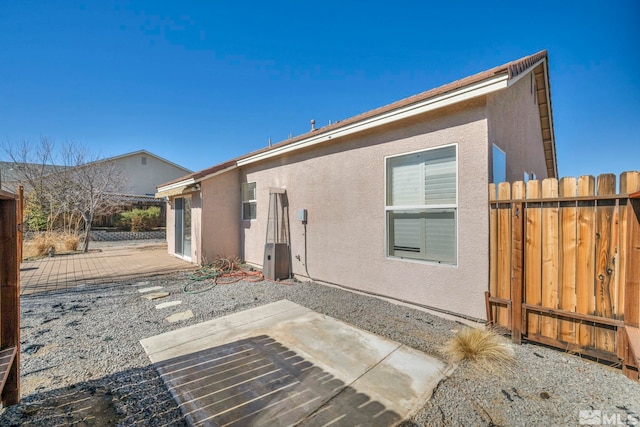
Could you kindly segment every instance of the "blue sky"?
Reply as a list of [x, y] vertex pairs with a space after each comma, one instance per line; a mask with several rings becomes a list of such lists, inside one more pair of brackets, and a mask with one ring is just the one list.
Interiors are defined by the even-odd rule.
[[275, 142], [309, 131], [312, 117], [319, 126], [357, 114], [548, 48], [559, 171], [562, 177], [640, 169], [640, 1], [437, 2], [414, 1], [318, 2], [112, 1], [0, 0], [0, 142], [9, 144], [46, 136], [58, 142], [73, 141], [91, 147], [105, 157], [145, 149], [196, 171], [267, 145], [269, 137]]

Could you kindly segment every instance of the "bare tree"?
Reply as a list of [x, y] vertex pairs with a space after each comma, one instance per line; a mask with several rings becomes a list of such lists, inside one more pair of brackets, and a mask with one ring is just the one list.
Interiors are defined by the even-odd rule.
[[68, 144], [63, 147], [62, 154], [63, 164], [68, 167], [61, 173], [57, 174], [59, 188], [63, 196], [62, 201], [66, 211], [75, 212], [82, 217], [84, 233], [84, 239], [83, 252], [88, 251], [92, 223], [96, 215], [109, 214], [120, 202], [120, 196], [125, 184], [122, 175], [122, 170], [116, 162], [93, 156], [84, 148], [73, 144]]
[[122, 170], [114, 161], [106, 160], [88, 151], [85, 147], [72, 143], [64, 143], [60, 150], [55, 150], [55, 145], [48, 138], [41, 138], [40, 144], [36, 147], [26, 141], [14, 146], [5, 146], [5, 151], [27, 187], [28, 191], [34, 191], [38, 202], [49, 211], [52, 219], [61, 214], [74, 214], [81, 218], [84, 237], [83, 251], [88, 252], [92, 222], [97, 215], [109, 214], [119, 202], [119, 196], [124, 190], [126, 183], [123, 177]]
[[[11, 168], [15, 176], [13, 184], [19, 184], [25, 186], [25, 191], [28, 195], [28, 201], [38, 206], [40, 210], [47, 215], [46, 230], [52, 231], [55, 218], [63, 212], [62, 208], [58, 202], [57, 192], [52, 187], [52, 181], [48, 177], [64, 170], [63, 166], [56, 164], [54, 156], [54, 145], [47, 137], [42, 137], [37, 145], [25, 141], [12, 145], [5, 144], [3, 148], [8, 157]], [[17, 188], [10, 188], [11, 191], [16, 192]]]

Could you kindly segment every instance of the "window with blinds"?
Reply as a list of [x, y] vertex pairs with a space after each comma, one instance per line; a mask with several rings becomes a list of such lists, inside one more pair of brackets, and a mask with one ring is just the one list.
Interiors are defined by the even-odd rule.
[[257, 204], [256, 185], [255, 181], [250, 183], [242, 183], [242, 220], [255, 220], [257, 217]]
[[388, 256], [436, 262], [455, 265], [457, 261], [457, 147], [453, 145], [439, 148], [387, 158], [387, 202], [386, 206], [388, 251]]

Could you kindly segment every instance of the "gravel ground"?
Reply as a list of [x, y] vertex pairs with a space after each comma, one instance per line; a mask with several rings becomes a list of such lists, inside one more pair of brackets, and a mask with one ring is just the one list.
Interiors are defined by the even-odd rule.
[[[296, 303], [430, 354], [446, 358], [440, 348], [464, 325], [417, 310], [377, 299], [311, 283], [278, 284], [269, 282], [252, 283], [242, 282], [217, 287], [205, 293], [190, 295], [180, 293], [189, 273], [185, 272], [105, 286], [30, 295], [22, 298], [21, 403], [6, 409], [0, 416], [0, 425], [33, 425], [44, 426], [67, 425], [184, 425], [179, 410], [146, 356], [138, 340], [154, 335], [285, 298]], [[463, 363], [452, 376], [441, 383], [430, 400], [411, 420], [403, 422], [402, 426], [477, 425], [578, 425], [580, 411], [599, 410], [605, 419], [632, 423], [640, 419], [640, 385], [625, 378], [620, 371], [542, 346], [524, 345], [514, 347], [518, 366], [500, 376], [482, 374]], [[142, 299], [137, 291], [138, 286], [163, 286], [172, 294], [162, 301], [181, 299], [182, 305], [162, 310], [155, 310], [155, 302]], [[173, 324], [163, 321], [170, 313], [192, 309], [195, 318]]]

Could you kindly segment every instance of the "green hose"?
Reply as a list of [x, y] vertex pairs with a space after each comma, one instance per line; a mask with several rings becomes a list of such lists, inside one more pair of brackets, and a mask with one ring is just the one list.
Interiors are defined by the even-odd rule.
[[[189, 281], [183, 286], [182, 291], [185, 294], [197, 294], [209, 291], [217, 286], [216, 281], [217, 277], [231, 270], [232, 266], [231, 261], [224, 259], [219, 259], [212, 264], [201, 267], [197, 272], [189, 276]], [[190, 290], [189, 288], [195, 284], [212, 279], [212, 283], [208, 286], [204, 288], [196, 290]]]

